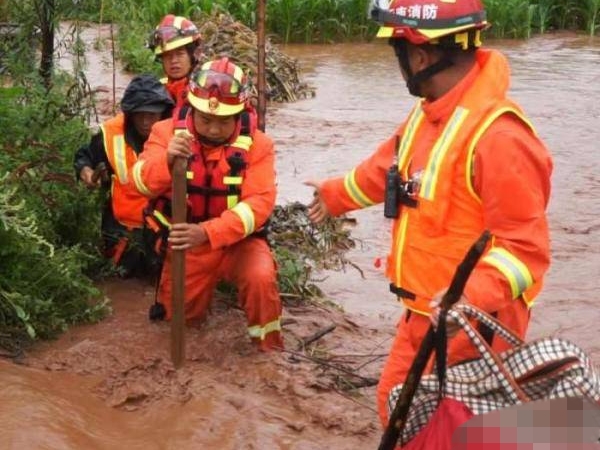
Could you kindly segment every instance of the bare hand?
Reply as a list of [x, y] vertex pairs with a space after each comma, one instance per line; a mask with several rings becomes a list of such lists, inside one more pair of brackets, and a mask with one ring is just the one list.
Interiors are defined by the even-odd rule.
[[308, 206], [308, 217], [312, 222], [317, 224], [323, 222], [327, 218], [331, 216], [328, 209], [320, 194], [322, 187], [322, 182], [309, 180], [304, 182], [305, 185], [313, 187], [315, 189], [314, 193], [314, 197]]
[[208, 237], [202, 224], [184, 223], [178, 223], [173, 225], [170, 231], [168, 240], [173, 250], [185, 250], [208, 242]]
[[79, 177], [84, 184], [90, 189], [94, 189], [100, 187], [101, 181], [99, 177], [96, 181], [93, 181], [94, 170], [88, 166], [84, 166], [80, 172]]
[[[439, 317], [441, 309], [440, 304], [445, 293], [446, 293], [447, 289], [445, 289], [435, 294], [431, 301], [429, 305], [432, 310], [430, 317], [430, 321], [436, 330], [439, 322]], [[447, 315], [446, 326], [446, 335], [450, 338], [456, 335], [461, 329], [460, 325], [451, 317]], [[464, 303], [468, 302], [464, 294], [456, 304]]]
[[176, 157], [180, 157], [189, 158], [192, 154], [191, 146], [193, 138], [190, 134], [186, 133], [180, 133], [174, 135], [169, 142], [167, 149], [167, 160], [170, 170]]

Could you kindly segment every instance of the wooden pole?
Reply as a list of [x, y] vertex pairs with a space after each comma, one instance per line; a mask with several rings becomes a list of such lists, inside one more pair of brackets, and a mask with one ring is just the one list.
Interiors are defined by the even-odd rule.
[[[171, 333], [171, 359], [176, 369], [182, 366], [185, 356], [184, 338], [185, 318], [184, 309], [185, 287], [185, 250], [173, 250], [171, 267], [172, 273], [172, 304]], [[187, 185], [186, 181], [187, 159], [178, 156], [173, 163], [172, 174], [172, 223], [185, 223], [187, 218], [186, 193]]]
[[[392, 450], [396, 448], [398, 439], [404, 428], [411, 404], [426, 366], [433, 351], [435, 343], [435, 331], [431, 325], [425, 336], [408, 372], [407, 377], [391, 415], [386, 429], [379, 444], [378, 450]], [[446, 311], [461, 298], [464, 288], [470, 274], [483, 253], [491, 234], [486, 230], [471, 247], [458, 267], [447, 291], [442, 298], [441, 309]]]
[[266, 66], [265, 62], [266, 58], [265, 39], [265, 22], [266, 0], [257, 0], [257, 55], [257, 77], [258, 103], [257, 108], [258, 122], [257, 126], [261, 131], [265, 131], [266, 101]]

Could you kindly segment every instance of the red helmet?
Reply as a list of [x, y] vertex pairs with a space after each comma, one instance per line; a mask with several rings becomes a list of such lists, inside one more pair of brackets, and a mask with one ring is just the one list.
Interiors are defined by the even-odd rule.
[[200, 40], [201, 36], [199, 31], [195, 24], [185, 17], [170, 14], [165, 16], [159, 25], [155, 29], [151, 38], [150, 48], [153, 49], [155, 54], [159, 55], [163, 53], [189, 44], [195, 41]]
[[242, 69], [230, 61], [227, 57], [205, 63], [191, 74], [190, 79], [187, 99], [194, 108], [205, 113], [220, 116], [227, 116], [234, 115], [244, 110], [249, 94], [249, 87], [247, 77]]
[[[484, 8], [480, 0], [373, 0], [371, 11], [371, 17], [381, 25], [376, 37], [395, 38], [402, 38], [416, 45], [427, 43], [438, 44], [441, 37], [455, 35], [455, 43], [462, 45], [465, 49], [469, 44], [467, 31], [484, 29], [489, 26]], [[480, 46], [479, 33], [476, 33], [473, 44]]]

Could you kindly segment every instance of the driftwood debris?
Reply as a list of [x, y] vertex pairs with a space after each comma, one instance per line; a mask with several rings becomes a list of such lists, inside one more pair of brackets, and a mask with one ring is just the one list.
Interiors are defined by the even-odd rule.
[[331, 332], [335, 330], [336, 326], [335, 323], [325, 327], [318, 330], [314, 333], [306, 337], [301, 339], [301, 341], [298, 346], [298, 350], [304, 349], [305, 347], [318, 340], [322, 337]]
[[[203, 55], [199, 58], [202, 62], [222, 56], [227, 56], [248, 70], [253, 83], [253, 95], [257, 97], [257, 78], [258, 70], [257, 37], [255, 32], [240, 22], [235, 21], [230, 15], [223, 13], [215, 13], [192, 18], [198, 24], [203, 40]], [[268, 38], [265, 38], [266, 74], [266, 96], [269, 101], [278, 102], [293, 102], [300, 99], [314, 97], [315, 89], [306, 83], [300, 80], [298, 64], [297, 60], [286, 55], [270, 42]]]

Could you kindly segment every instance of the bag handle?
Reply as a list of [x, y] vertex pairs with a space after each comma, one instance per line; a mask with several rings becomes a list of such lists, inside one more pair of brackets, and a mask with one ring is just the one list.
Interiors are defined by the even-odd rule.
[[508, 343], [514, 346], [519, 346], [525, 343], [521, 338], [491, 315], [472, 305], [461, 303], [455, 306], [454, 309], [463, 313], [467, 317], [471, 319], [475, 319], [484, 324], [504, 339]]
[[471, 324], [463, 313], [454, 309], [450, 309], [447, 314], [454, 319], [458, 323], [481, 354], [482, 358], [490, 369], [492, 373], [500, 383], [502, 387], [509, 395], [514, 404], [529, 402], [530, 398], [521, 388], [510, 374], [499, 357], [491, 348], [489, 344], [485, 341], [481, 335]]

